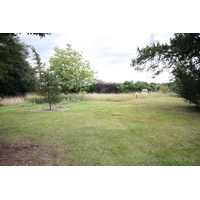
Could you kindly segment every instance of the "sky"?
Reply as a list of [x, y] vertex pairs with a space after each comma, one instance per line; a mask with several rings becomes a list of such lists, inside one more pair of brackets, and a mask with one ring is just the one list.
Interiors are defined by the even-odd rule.
[[[84, 60], [89, 60], [91, 69], [97, 72], [97, 78], [103, 81], [110, 82], [114, 82], [135, 81], [133, 82], [140, 81], [153, 82], [158, 83], [169, 82], [170, 75], [169, 72], [165, 72], [154, 79], [150, 78], [153, 74], [148, 72], [137, 72], [134, 68], [130, 66], [131, 60], [137, 57], [137, 47], [143, 48], [150, 43], [150, 33], [140, 33], [136, 32], [133, 34], [129, 34], [125, 32], [121, 33], [101, 35], [96, 34], [90, 35], [86, 33], [76, 34], [76, 32], [71, 32], [67, 33], [52, 33], [41, 40], [39, 36], [31, 35], [27, 35], [26, 33], [22, 33], [19, 36], [21, 41], [33, 46], [40, 55], [42, 62], [45, 62], [49, 67], [49, 61], [50, 57], [54, 55], [54, 48], [57, 46], [62, 49], [66, 48], [66, 44], [72, 45], [72, 48], [80, 52], [82, 51]], [[169, 43], [169, 38], [173, 36], [173, 33], [154, 33], [154, 40], [157, 40], [162, 43]]]
[[[12, 3], [12, 9], [8, 10], [15, 16], [1, 21], [1, 28], [0, 32], [9, 32], [22, 33], [20, 37], [21, 41], [34, 46], [36, 50], [40, 55], [43, 62], [47, 64], [51, 56], [53, 56], [55, 47], [65, 48], [67, 43], [73, 46], [72, 48], [83, 52], [83, 60], [90, 60], [90, 65], [91, 69], [98, 72], [98, 78], [107, 82], [123, 82], [127, 80], [152, 82], [161, 83], [169, 81], [170, 75], [168, 72], [163, 73], [155, 78], [155, 80], [150, 78], [150, 73], [144, 72], [141, 73], [136, 71], [130, 66], [131, 60], [137, 57], [137, 47], [143, 48], [150, 43], [150, 33], [155, 33], [155, 40], [159, 40], [160, 43], [167, 43], [174, 33], [179, 32], [199, 32], [198, 28], [195, 24], [199, 23], [194, 20], [199, 18], [198, 13], [198, 6], [194, 6], [198, 2], [191, 0], [189, 3], [185, 1], [181, 2], [181, 11], [179, 2], [170, 0], [161, 2], [154, 0], [150, 1], [144, 0], [137, 1], [127, 0], [100, 0], [102, 1], [83, 0], [64, 1], [57, 0], [56, 3], [52, 1], [40, 1], [36, 0], [32, 3], [26, 6], [20, 0]], [[51, 35], [41, 39], [37, 36], [26, 35], [26, 33], [51, 33]], [[2, 9], [0, 15], [3, 19], [7, 14], [6, 9]], [[10, 8], [10, 1], [4, 1], [4, 8]], [[185, 14], [188, 10], [192, 10], [189, 17]]]

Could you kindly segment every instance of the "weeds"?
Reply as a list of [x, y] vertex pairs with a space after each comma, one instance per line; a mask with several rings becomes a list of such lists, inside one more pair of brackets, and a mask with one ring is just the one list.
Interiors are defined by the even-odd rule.
[[18, 97], [5, 97], [1, 99], [0, 104], [1, 105], [7, 106], [8, 105], [13, 105], [25, 103], [25, 101], [24, 97], [20, 96]]
[[[85, 95], [85, 100], [92, 101], [114, 101], [118, 102], [129, 101], [135, 99], [136, 99], [136, 93], [127, 93], [111, 94], [107, 94], [91, 93], [93, 94], [89, 94]], [[142, 95], [142, 93], [138, 91], [137, 96], [138, 99], [150, 97], [166, 97], [170, 95], [166, 94], [155, 92], [151, 92], [147, 95]]]
[[44, 97], [38, 95], [34, 93], [30, 93], [26, 95], [25, 98], [26, 101], [32, 103], [41, 104], [46, 103], [44, 101]]

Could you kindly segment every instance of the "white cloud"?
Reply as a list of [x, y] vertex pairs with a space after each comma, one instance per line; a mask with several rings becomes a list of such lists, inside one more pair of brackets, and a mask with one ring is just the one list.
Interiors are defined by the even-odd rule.
[[[141, 81], [150, 81], [150, 73], [143, 72], [143, 73], [136, 72], [130, 65], [131, 61], [131, 58], [135, 58], [137, 55], [136, 49], [138, 47], [142, 48], [149, 44], [150, 34], [146, 33], [138, 33], [130, 34], [128, 29], [126, 33], [119, 32], [115, 34], [113, 32], [106, 35], [96, 34], [87, 34], [88, 32], [62, 34], [56, 41], [56, 44], [61, 48], [65, 48], [67, 43], [71, 44], [73, 49], [75, 49], [79, 51], [83, 51], [83, 58], [86, 60], [90, 60], [90, 65], [92, 69], [96, 71], [98, 70], [99, 78], [105, 81], [110, 82], [122, 82], [126, 80]], [[162, 43], [169, 42], [169, 37], [173, 34], [155, 34], [155, 40], [158, 40]], [[169, 82], [169, 73], [164, 73], [155, 79], [155, 80], [161, 82]], [[151, 79], [152, 83], [154, 80]]]

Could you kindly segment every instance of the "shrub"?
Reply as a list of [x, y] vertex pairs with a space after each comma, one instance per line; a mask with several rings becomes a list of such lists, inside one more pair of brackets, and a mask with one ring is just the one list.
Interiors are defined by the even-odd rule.
[[27, 98], [25, 96], [25, 100], [31, 103], [42, 104], [44, 103], [44, 97], [42, 96], [35, 96]]
[[161, 92], [165, 93], [165, 94], [169, 92], [169, 90], [168, 86], [161, 86], [160, 89]]
[[85, 95], [88, 93], [84, 92], [81, 92], [77, 94], [73, 93], [66, 94], [62, 93], [58, 96], [59, 102], [76, 102], [83, 101], [85, 97]]
[[126, 81], [123, 83], [124, 87], [124, 92], [126, 93], [133, 92], [135, 89], [133, 81]]
[[108, 83], [100, 81], [100, 82], [97, 83], [97, 88], [99, 88], [99, 93], [117, 93], [117, 84], [115, 83], [110, 82], [112, 83]]
[[122, 83], [118, 83], [117, 86], [117, 93], [123, 93], [124, 91], [124, 84]]

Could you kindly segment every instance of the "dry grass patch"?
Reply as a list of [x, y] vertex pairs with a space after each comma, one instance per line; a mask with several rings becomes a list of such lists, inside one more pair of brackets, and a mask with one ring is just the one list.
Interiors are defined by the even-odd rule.
[[[94, 93], [90, 94], [86, 94], [85, 96], [85, 100], [92, 101], [118, 101], [116, 102], [129, 101], [135, 99], [136, 99], [136, 93], [129, 93], [109, 94], [105, 94]], [[151, 92], [147, 95], [143, 95], [141, 92], [137, 92], [137, 98], [140, 99], [150, 97], [168, 97], [169, 95], [170, 94], [166, 94], [158, 92]]]
[[0, 105], [5, 105], [3, 106], [9, 105], [13, 105], [25, 103], [25, 101], [24, 97], [20, 96], [18, 97], [6, 97], [2, 98], [1, 102], [0, 100]]

